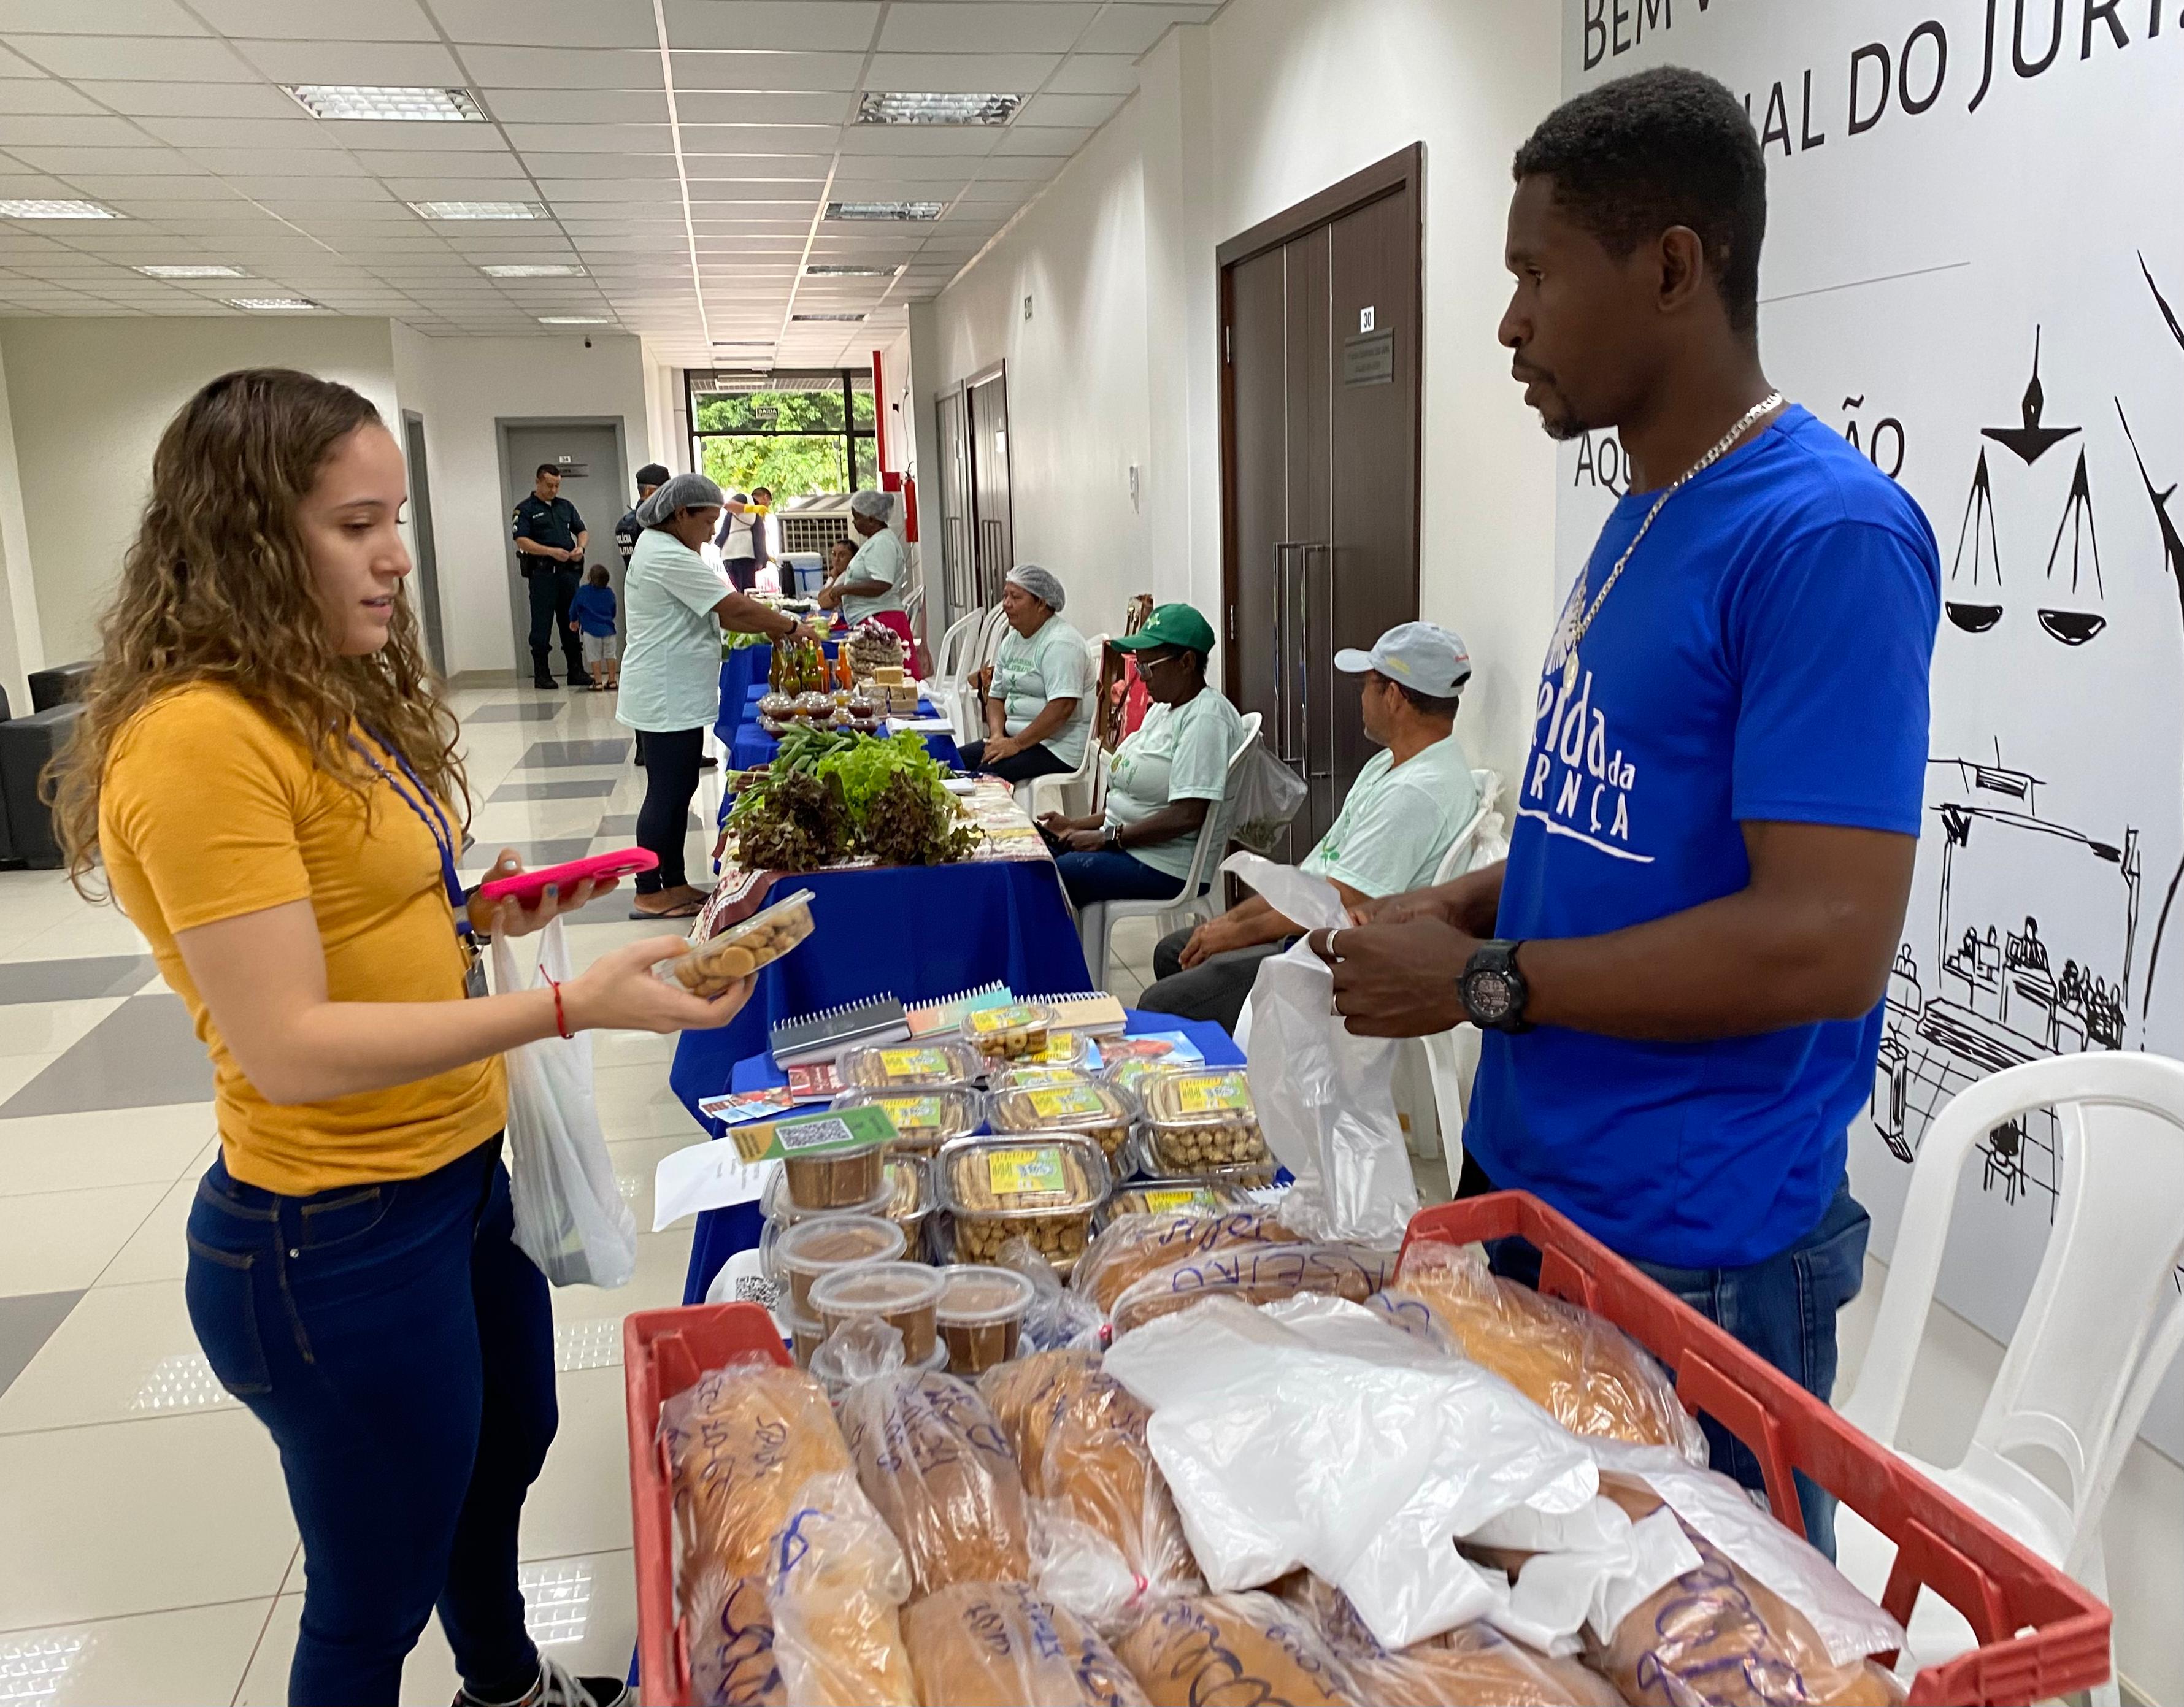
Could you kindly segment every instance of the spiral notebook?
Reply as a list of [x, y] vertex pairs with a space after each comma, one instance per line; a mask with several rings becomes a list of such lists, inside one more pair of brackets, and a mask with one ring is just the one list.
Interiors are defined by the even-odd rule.
[[1054, 1011], [1054, 1025], [1060, 1029], [1100, 1036], [1120, 1036], [1126, 1031], [1127, 1020], [1123, 1005], [1118, 998], [1106, 992], [1086, 992], [1039, 996], [1029, 998], [1043, 1003]]
[[911, 1006], [907, 1011], [909, 1034], [912, 1038], [925, 1038], [945, 1032], [953, 1033], [960, 1027], [966, 1015], [972, 1010], [1006, 1005], [1014, 999], [1006, 983], [995, 981], [967, 992]]
[[905, 1040], [911, 1034], [903, 1004], [893, 995], [884, 993], [862, 1001], [776, 1022], [769, 1035], [774, 1062], [782, 1067], [833, 1061], [850, 1048]]

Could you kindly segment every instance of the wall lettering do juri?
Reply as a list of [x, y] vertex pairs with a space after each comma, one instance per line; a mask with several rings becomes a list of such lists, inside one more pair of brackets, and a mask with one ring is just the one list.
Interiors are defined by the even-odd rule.
[[[2090, 61], [2098, 53], [2134, 51], [2163, 37], [2184, 42], [2184, 0], [1983, 0], [1984, 23], [1970, 52], [1962, 51], [1981, 14], [1981, 0], [1964, 0], [1955, 37], [1942, 18], [1928, 18], [1911, 26], [1900, 42], [1875, 42], [1850, 46], [1839, 79], [1814, 66], [1773, 81], [1763, 97], [1747, 90], [1743, 97], [1767, 149], [1790, 158], [1826, 145], [1832, 136], [1862, 136], [1892, 120], [1914, 119], [1936, 109], [1955, 81], [1960, 94], [1977, 66], [1977, 79], [1964, 110], [1976, 114], [2003, 81], [2033, 81], [2062, 64]], [[1676, 27], [1675, 0], [1584, 0], [1583, 64], [1587, 72]], [[1736, 0], [1684, 0], [1684, 18], [1726, 9]]]

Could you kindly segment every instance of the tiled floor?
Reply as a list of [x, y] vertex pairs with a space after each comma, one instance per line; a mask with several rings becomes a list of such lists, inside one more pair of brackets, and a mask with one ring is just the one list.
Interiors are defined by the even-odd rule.
[[[278, 1703], [301, 1609], [301, 1563], [273, 1448], [263, 1429], [210, 1379], [183, 1308], [183, 1219], [214, 1143], [209, 1069], [179, 1002], [158, 979], [140, 935], [110, 909], [88, 907], [53, 873], [0, 873], [0, 1707], [25, 1703]], [[561, 1431], [525, 1517], [523, 1579], [534, 1632], [575, 1670], [621, 1671], [635, 1636], [619, 1353], [620, 1319], [631, 1309], [678, 1302], [689, 1242], [688, 1227], [642, 1237], [638, 1276], [620, 1292], [559, 1291]], [[643, 781], [606, 696], [508, 691], [459, 695], [476, 811], [467, 876], [512, 842], [535, 865], [628, 843]], [[697, 1135], [665, 1087], [671, 1040], [616, 1033], [599, 1042], [599, 1106], [626, 1189], [649, 1226], [652, 1171], [660, 1155]], [[571, 927], [577, 964], [652, 928], [627, 921], [624, 895], [598, 903]], [[409, 1663], [404, 1699], [443, 1704], [455, 1688], [451, 1659], [435, 1625]], [[693, 815], [690, 851], [697, 870], [718, 801], [717, 773], [707, 773]]]

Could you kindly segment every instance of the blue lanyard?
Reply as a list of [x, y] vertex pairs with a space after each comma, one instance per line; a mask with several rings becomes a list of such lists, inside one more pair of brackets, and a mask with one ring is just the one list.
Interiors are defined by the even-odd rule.
[[439, 853], [444, 887], [452, 909], [456, 932], [465, 946], [471, 946], [474, 931], [467, 913], [467, 896], [457, 873], [454, 840], [451, 825], [432, 792], [421, 782], [404, 755], [367, 728], [366, 731], [393, 756], [403, 776], [417, 792], [414, 798], [376, 757], [352, 735], [349, 743], [427, 828]]

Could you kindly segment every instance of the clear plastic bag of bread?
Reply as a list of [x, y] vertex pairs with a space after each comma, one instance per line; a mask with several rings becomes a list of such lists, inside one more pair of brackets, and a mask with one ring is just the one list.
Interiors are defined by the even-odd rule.
[[1469, 1624], [1404, 1649], [1390, 1651], [1377, 1641], [1342, 1591], [1311, 1572], [1297, 1571], [1274, 1584], [1274, 1593], [1304, 1615], [1349, 1670], [1361, 1699], [1379, 1707], [1455, 1707], [1455, 1704], [1493, 1703], [1498, 1707], [1621, 1707], [1622, 1697], [1607, 1680], [1575, 1659], [1552, 1657], [1508, 1637], [1482, 1621]]
[[773, 1626], [772, 1657], [789, 1707], [916, 1707], [918, 1698], [897, 1612], [911, 1590], [910, 1572], [900, 1548], [852, 1472], [839, 1471], [811, 1479], [774, 1542], [766, 1574], [767, 1604]]
[[1673, 1448], [1697, 1465], [1708, 1461], [1704, 1436], [1677, 1398], [1670, 1379], [1652, 1356], [1617, 1327], [1591, 1313], [1491, 1273], [1481, 1247], [1418, 1242], [1407, 1251], [1391, 1292], [1424, 1302], [1467, 1357], [1502, 1376], [1574, 1432]]
[[1116, 1652], [1136, 1678], [1153, 1707], [1260, 1707], [1260, 1704], [1284, 1704], [1284, 1707], [1343, 1707], [1368, 1702], [1346, 1663], [1334, 1652], [1307, 1617], [1270, 1594], [1257, 1592], [1180, 1597], [1154, 1604], [1115, 1643]]
[[1003, 1432], [974, 1387], [944, 1372], [904, 1368], [900, 1332], [877, 1318], [857, 1318], [838, 1330], [814, 1356], [844, 1384], [839, 1422], [859, 1482], [900, 1543], [909, 1563], [913, 1595], [922, 1597], [958, 1582], [1029, 1582], [1032, 1573], [1028, 1516], [1017, 1460]]
[[1209, 1298], [1230, 1297], [1255, 1306], [1307, 1293], [1339, 1297], [1360, 1304], [1388, 1285], [1395, 1276], [1396, 1254], [1347, 1244], [1254, 1243], [1195, 1255], [1142, 1276], [1115, 1298], [1111, 1314], [1113, 1332], [1117, 1337]]
[[788, 1707], [788, 1698], [774, 1653], [774, 1625], [763, 1579], [755, 1576], [732, 1577], [717, 1565], [707, 1565], [684, 1586], [685, 1633], [690, 1671], [692, 1700], [704, 1707]]
[[1110, 1632], [1131, 1618], [1144, 1600], [1203, 1589], [1173, 1497], [1145, 1441], [1150, 1410], [1102, 1371], [1099, 1354], [1083, 1348], [1038, 1353], [997, 1365], [980, 1377], [980, 1392], [1013, 1448], [1034, 1509], [1039, 1584], [1049, 1596]]
[[[1675, 1578], [1621, 1619], [1610, 1638], [1588, 1657], [1630, 1703], [1685, 1707], [1693, 1703], [1724, 1707], [1774, 1707], [1774, 1704], [1817, 1704], [1817, 1707], [1891, 1707], [1906, 1698], [1894, 1675], [1863, 1655], [1835, 1654], [1809, 1618], [1723, 1551], [1680, 1512], [1677, 1518], [1701, 1560], [1698, 1567]], [[1650, 1515], [1665, 1503], [1650, 1486], [1621, 1473], [1602, 1476], [1601, 1492], [1636, 1520]], [[1779, 1555], [1801, 1549], [1815, 1591], [1838, 1593], [1845, 1585], [1825, 1560], [1785, 1530], [1773, 1550]]]
[[1011, 1238], [1001, 1247], [997, 1265], [1023, 1275], [1034, 1287], [1034, 1298], [1022, 1320], [1018, 1339], [1021, 1351], [1039, 1351], [1098, 1344], [1105, 1325], [1104, 1314], [1092, 1301], [1064, 1285], [1050, 1262], [1028, 1239]]
[[1247, 1244], [1292, 1243], [1298, 1238], [1271, 1209], [1252, 1209], [1221, 1213], [1128, 1214], [1117, 1216], [1094, 1240], [1072, 1271], [1071, 1290], [1095, 1302], [1103, 1316], [1111, 1312], [1117, 1298], [1136, 1281], [1190, 1258]]
[[904, 1616], [904, 1634], [920, 1696], [924, 1702], [953, 1707], [1148, 1707], [1147, 1698], [1131, 1674], [1096, 1632], [1023, 1583], [957, 1583], [917, 1601]]

